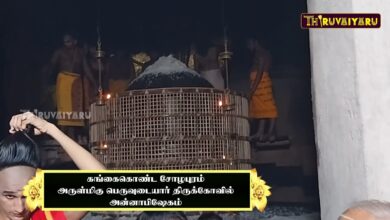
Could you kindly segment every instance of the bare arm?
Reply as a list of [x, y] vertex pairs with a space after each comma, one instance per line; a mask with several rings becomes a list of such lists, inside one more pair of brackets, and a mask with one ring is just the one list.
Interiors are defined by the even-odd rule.
[[48, 79], [49, 79], [55, 75], [53, 74], [58, 74], [54, 72], [57, 71], [58, 66], [60, 58], [60, 50], [56, 50], [58, 51], [55, 51], [52, 57], [48, 66], [45, 70], [45, 78]]
[[81, 146], [66, 135], [54, 125], [50, 123], [47, 126], [47, 134], [49, 135], [59, 143], [65, 151], [70, 157], [72, 159], [79, 169], [84, 170], [103, 170], [106, 168], [97, 160], [86, 150]]
[[24, 130], [29, 123], [35, 127], [35, 134], [46, 133], [55, 139], [67, 153], [74, 162], [78, 167], [79, 169], [86, 170], [103, 170], [106, 168], [86, 150], [81, 146], [66, 135], [54, 125], [36, 116], [30, 112], [25, 113], [13, 116], [10, 122], [10, 132], [13, 133], [17, 131]]
[[[78, 167], [79, 169], [86, 170], [105, 170], [105, 167], [88, 152], [84, 148], [74, 141], [67, 136], [54, 125], [36, 116], [30, 112], [25, 113], [13, 116], [10, 122], [10, 133], [14, 133], [17, 131], [24, 130], [28, 124], [35, 126], [35, 134], [46, 133], [55, 139], [63, 148]], [[68, 220], [80, 220], [88, 213], [83, 211], [68, 211], [63, 213]]]
[[[55, 139], [63, 148], [80, 170], [105, 170], [105, 167], [97, 160], [86, 150], [66, 135], [53, 124], [49, 123], [46, 133]], [[67, 220], [79, 220], [83, 218], [88, 212], [82, 211], [67, 211], [63, 213], [65, 214]]]
[[88, 80], [89, 81], [91, 82], [94, 89], [98, 88], [97, 87], [97, 83], [96, 80], [93, 75], [90, 67], [85, 57], [83, 57], [83, 70]]
[[60, 50], [56, 50], [58, 51], [55, 51], [50, 61], [51, 66], [54, 67], [59, 63], [60, 53], [61, 53]]
[[262, 59], [260, 59], [258, 64], [254, 65], [256, 66], [257, 74], [254, 82], [251, 86], [249, 95], [249, 99], [251, 99], [255, 92], [257, 88], [261, 81], [263, 75], [264, 69], [264, 60]]

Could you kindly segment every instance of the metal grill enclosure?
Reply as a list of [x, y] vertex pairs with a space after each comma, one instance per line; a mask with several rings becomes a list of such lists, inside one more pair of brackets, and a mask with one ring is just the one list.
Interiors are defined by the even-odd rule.
[[105, 105], [92, 104], [91, 108], [90, 129], [90, 139], [92, 143], [92, 153], [109, 169], [193, 169], [205, 170], [214, 169], [222, 170], [235, 169], [250, 169], [250, 146], [248, 139], [250, 130], [248, 118], [248, 102], [246, 98], [234, 93], [208, 88], [167, 88], [163, 89], [149, 89], [128, 91], [106, 100]]

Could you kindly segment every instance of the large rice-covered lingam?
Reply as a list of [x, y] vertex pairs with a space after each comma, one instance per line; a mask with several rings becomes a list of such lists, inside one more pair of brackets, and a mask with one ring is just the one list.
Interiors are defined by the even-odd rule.
[[250, 169], [250, 146], [247, 140], [249, 134], [248, 111], [248, 104], [247, 99], [239, 95], [218, 90], [212, 88], [209, 82], [175, 58], [169, 56], [162, 57], [149, 67], [129, 85], [128, 91], [115, 95], [110, 99], [106, 100], [105, 105], [93, 104], [91, 110], [90, 130], [93, 154], [110, 169]]

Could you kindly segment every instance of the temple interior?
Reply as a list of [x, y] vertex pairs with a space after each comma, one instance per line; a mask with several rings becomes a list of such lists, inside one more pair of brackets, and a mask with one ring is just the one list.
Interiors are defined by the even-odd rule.
[[[290, 208], [291, 212], [301, 212], [316, 213], [319, 209], [316, 150], [314, 136], [312, 105], [309, 41], [308, 31], [300, 29], [300, 13], [307, 11], [306, 1], [258, 1], [254, 0], [228, 1], [219, 0], [213, 1], [150, 0], [144, 1], [78, 1], [74, 0], [64, 1], [41, 0], [43, 1], [6, 1], [0, 8], [1, 43], [0, 66], [2, 89], [1, 101], [3, 105], [0, 124], [2, 136], [7, 133], [9, 116], [25, 110], [46, 112], [54, 110], [45, 101], [45, 91], [48, 86], [47, 75], [45, 71], [55, 49], [61, 46], [63, 32], [70, 31], [77, 34], [79, 47], [94, 48], [100, 35], [102, 49], [105, 53], [105, 60], [120, 53], [125, 53], [130, 64], [130, 57], [141, 52], [155, 52], [162, 56], [188, 52], [192, 43], [198, 38], [217, 37], [229, 40], [229, 51], [233, 52], [229, 65], [229, 89], [240, 94], [247, 94], [249, 90], [249, 68], [251, 60], [245, 46], [245, 39], [249, 36], [261, 36], [264, 46], [269, 50], [272, 57], [271, 75], [275, 100], [278, 110], [278, 117], [276, 122], [277, 140], [273, 142], [250, 144], [250, 165], [257, 170], [272, 188], [273, 195], [269, 198], [270, 205], [282, 210]], [[53, 169], [63, 169], [74, 168], [63, 151], [58, 150], [55, 143], [48, 142], [41, 138], [46, 166]], [[98, 91], [94, 92], [96, 98]]]

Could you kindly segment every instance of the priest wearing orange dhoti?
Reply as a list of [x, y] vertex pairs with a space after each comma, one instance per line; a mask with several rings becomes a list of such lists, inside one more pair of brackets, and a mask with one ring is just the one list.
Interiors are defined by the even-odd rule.
[[275, 124], [278, 113], [277, 107], [275, 103], [272, 86], [272, 81], [269, 72], [271, 65], [271, 54], [259, 44], [258, 40], [252, 38], [247, 40], [247, 48], [251, 51], [253, 59], [252, 61], [250, 77], [250, 88], [249, 99], [250, 103], [249, 110], [249, 114], [257, 126], [257, 130], [251, 138], [252, 140], [261, 142], [270, 141], [274, 141], [276, 137]]

